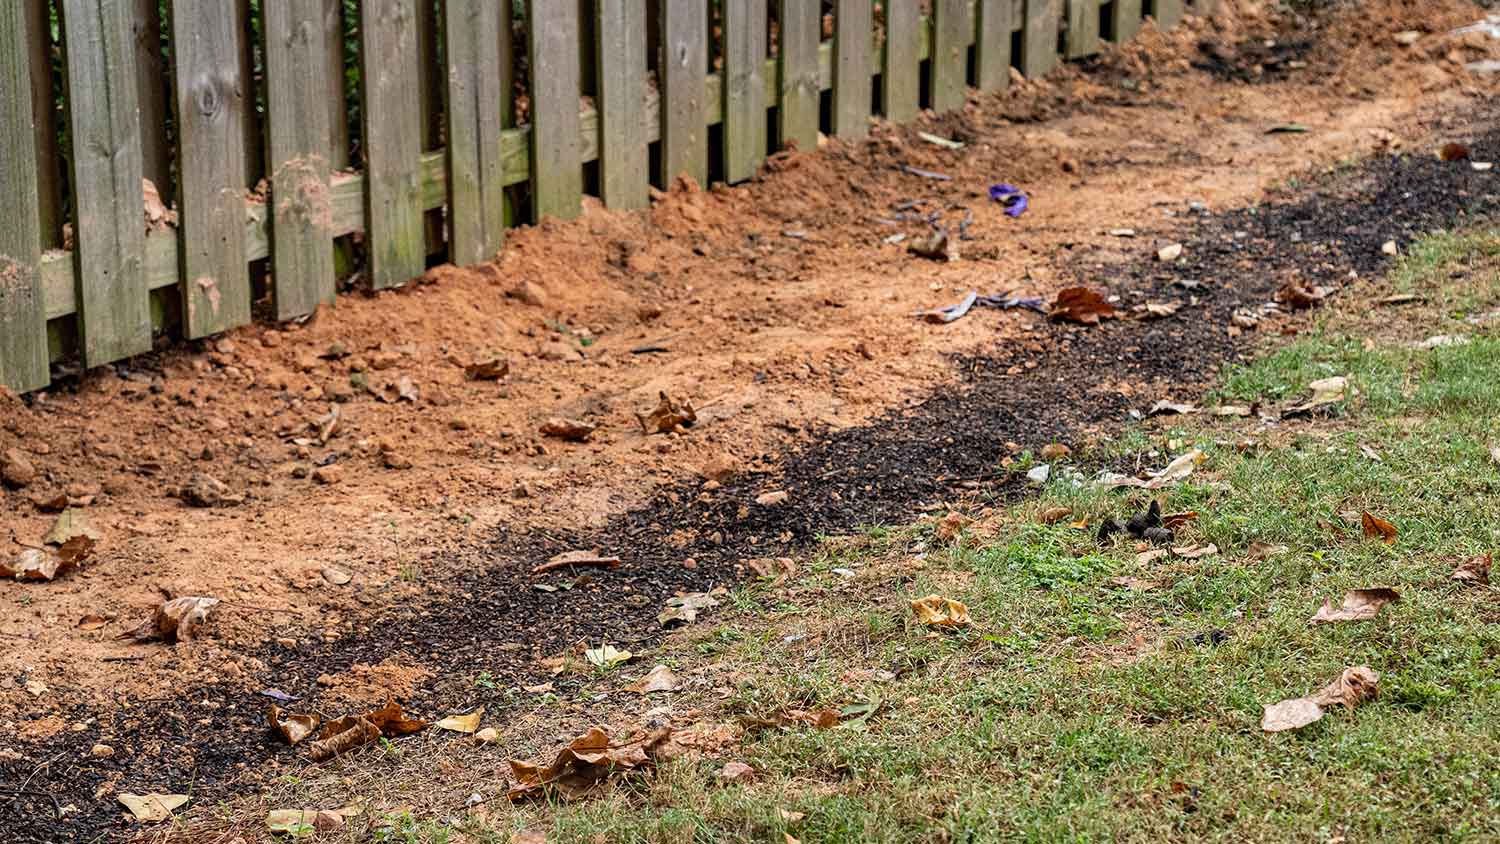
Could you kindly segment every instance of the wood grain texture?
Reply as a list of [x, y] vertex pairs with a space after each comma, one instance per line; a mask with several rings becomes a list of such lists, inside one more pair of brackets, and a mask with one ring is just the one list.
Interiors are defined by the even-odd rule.
[[[779, 144], [784, 149], [790, 142], [803, 151], [816, 150], [820, 121], [819, 47], [821, 40], [821, 17], [819, 0], [779, 0], [780, 39], [777, 73]], [[910, 3], [916, 0], [895, 0], [895, 2]]]
[[918, 0], [886, 0], [886, 36], [883, 54], [881, 94], [881, 112], [886, 119], [895, 122], [906, 122], [915, 118], [920, 110], [920, 56], [926, 35], [927, 22], [920, 16]]
[[116, 0], [62, 0], [67, 77], [67, 96], [73, 152], [72, 179], [76, 248], [75, 287], [82, 361], [89, 368], [150, 351], [152, 341], [148, 293], [145, 278], [141, 133], [128, 7]]
[[1058, 62], [1057, 48], [1060, 18], [1060, 0], [1025, 0], [1023, 26], [1021, 70], [1028, 79], [1039, 78], [1052, 70]]
[[492, 259], [501, 247], [505, 229], [505, 188], [498, 140], [503, 130], [502, 105], [511, 93], [500, 89], [499, 59], [502, 9], [490, 0], [446, 0], [443, 30], [446, 63], [445, 110], [447, 129], [449, 260], [457, 265], [473, 265]]
[[422, 121], [415, 0], [362, 0], [360, 27], [365, 164], [366, 172], [369, 273], [372, 286], [379, 290], [399, 285], [425, 272], [425, 250], [421, 193]]
[[679, 175], [685, 174], [702, 186], [708, 180], [707, 109], [704, 80], [707, 75], [707, 22], [706, 5], [696, 0], [659, 0], [662, 32], [661, 84], [661, 151], [663, 187], [669, 187]]
[[1098, 0], [1066, 0], [1068, 25], [1065, 46], [1067, 59], [1075, 59], [1094, 54], [1099, 51], [1100, 39], [1101, 9]]
[[244, 233], [246, 215], [243, 118], [246, 106], [239, 66], [240, 36], [234, 27], [233, 0], [179, 0], [171, 5], [174, 58], [174, 112], [178, 136], [178, 209], [181, 228], [184, 334], [191, 339], [216, 334], [250, 322], [251, 289], [245, 252]]
[[1012, 33], [1015, 29], [1014, 0], [978, 0], [975, 4], [976, 24], [976, 80], [979, 88], [986, 91], [1003, 90], [1009, 86], [1012, 57]]
[[1139, 33], [1142, 24], [1143, 12], [1143, 0], [1115, 0], [1111, 11], [1113, 40], [1117, 43], [1123, 43], [1132, 39]]
[[833, 130], [836, 135], [847, 138], [861, 138], [868, 134], [870, 110], [873, 102], [873, 87], [872, 72], [873, 14], [870, 0], [837, 0], [835, 6], [834, 43]]
[[326, 0], [287, 0], [266, 5], [263, 25], [265, 45], [268, 138], [271, 178], [269, 199], [273, 290], [278, 319], [292, 319], [312, 312], [321, 304], [332, 304], [336, 294], [330, 176], [334, 134], [330, 127], [331, 117], [325, 99], [331, 87], [325, 78], [329, 71]]
[[20, 393], [45, 387], [49, 382], [47, 331], [40, 267], [42, 236], [38, 201], [30, 59], [27, 43], [26, 9], [17, 3], [0, 4], [0, 185], [5, 185], [4, 213], [0, 215], [0, 384]]
[[532, 101], [531, 174], [534, 222], [548, 216], [571, 220], [580, 214], [583, 183], [579, 117], [580, 93], [578, 51], [579, 47], [578, 8], [577, 3], [552, 0], [530, 0], [528, 19], [528, 39], [532, 77]]
[[625, 210], [645, 208], [649, 199], [649, 150], [646, 135], [647, 64], [645, 3], [640, 0], [598, 0], [595, 33], [595, 64], [598, 69], [597, 93], [600, 146], [600, 196], [608, 207]]
[[1184, 0], [1154, 0], [1153, 7], [1153, 15], [1159, 28], [1164, 29], [1175, 27], [1183, 19], [1185, 12], [1185, 5]]
[[934, 0], [933, 7], [931, 77], [932, 109], [940, 113], [956, 110], [964, 105], [967, 85], [968, 54], [974, 31], [969, 0]]
[[723, 150], [723, 166], [725, 181], [732, 184], [745, 181], [753, 177], [764, 160], [767, 146], [767, 115], [764, 71], [767, 54], [767, 6], [764, 0], [723, 0], [724, 26], [723, 81], [724, 85]]

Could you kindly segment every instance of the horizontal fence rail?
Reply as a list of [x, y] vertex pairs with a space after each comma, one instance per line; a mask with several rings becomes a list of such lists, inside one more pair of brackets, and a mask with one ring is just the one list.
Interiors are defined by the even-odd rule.
[[587, 191], [619, 210], [645, 207], [652, 184], [665, 189], [681, 176], [734, 183], [751, 178], [774, 149], [815, 149], [820, 132], [854, 139], [867, 133], [871, 117], [908, 122], [923, 108], [946, 111], [962, 107], [970, 89], [1003, 90], [1015, 69], [1029, 78], [1136, 34], [1148, 17], [1164, 27], [1214, 10], [1212, 0], [882, 0], [681, 0], [216, 0], [5, 0], [0, 6], [0, 278], [0, 383], [21, 393], [46, 387], [56, 374], [112, 363], [152, 349], [153, 337], [203, 338], [264, 318], [291, 321], [334, 301], [340, 280], [360, 276], [376, 289], [401, 285], [441, 260], [470, 265], [494, 258], [518, 219], [574, 218]]

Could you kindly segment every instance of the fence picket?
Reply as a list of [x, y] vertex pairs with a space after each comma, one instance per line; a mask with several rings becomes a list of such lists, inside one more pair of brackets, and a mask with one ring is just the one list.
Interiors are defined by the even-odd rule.
[[[820, 120], [819, 47], [821, 40], [821, 17], [819, 0], [780, 0], [779, 15], [779, 144], [784, 148], [790, 140], [800, 151], [816, 150]], [[914, 0], [893, 0], [898, 3], [910, 3]]]
[[724, 52], [722, 69], [724, 114], [723, 148], [725, 181], [731, 183], [742, 182], [753, 177], [764, 159], [767, 145], [766, 128], [767, 121], [764, 70], [766, 60], [767, 6], [764, 0], [724, 0], [723, 13]]
[[1067, 0], [1067, 14], [1068, 24], [1066, 42], [1066, 57], [1072, 59], [1094, 54], [1099, 51], [1100, 37], [1101, 9], [1098, 0]]
[[[445, 79], [447, 134], [449, 261], [459, 265], [473, 265], [492, 259], [500, 249], [505, 229], [505, 190], [499, 144], [492, 141], [503, 132], [502, 105], [511, 93], [500, 89], [500, 48], [502, 8], [490, 0], [446, 0], [443, 23], [444, 52], [447, 68]], [[503, 11], [508, 31], [509, 9]]]
[[1012, 41], [1014, 0], [977, 0], [975, 6], [977, 18], [976, 27], [976, 82], [981, 90], [1003, 90], [1009, 86], [1012, 55]]
[[1176, 26], [1182, 19], [1184, 15], [1184, 0], [1154, 0], [1152, 7], [1152, 14], [1159, 29], [1165, 29]]
[[882, 114], [888, 121], [905, 122], [915, 118], [920, 109], [920, 46], [922, 26], [917, 0], [885, 0], [886, 34], [882, 72]]
[[47, 248], [59, 247], [63, 244], [62, 227], [65, 222], [62, 197], [62, 160], [58, 137], [58, 117], [53, 93], [51, 25], [48, 0], [25, 0], [26, 22], [25, 45], [30, 61], [31, 100], [33, 109], [38, 201], [41, 215], [42, 247]]
[[332, 303], [336, 294], [330, 178], [333, 136], [327, 104], [328, 86], [308, 84], [327, 73], [329, 66], [325, 0], [286, 0], [264, 6], [264, 27], [270, 182], [269, 206], [274, 298], [278, 319], [292, 319], [312, 312], [318, 305]]
[[1133, 38], [1139, 33], [1142, 23], [1142, 6], [1143, 0], [1114, 0], [1112, 10], [1112, 28], [1113, 40], [1117, 43], [1122, 43]]
[[415, 0], [362, 0], [360, 25], [363, 137], [366, 167], [368, 250], [370, 281], [376, 289], [395, 287], [422, 273], [425, 268], [425, 243], [421, 189], [422, 120]]
[[240, 72], [238, 34], [233, 25], [232, 0], [200, 0], [194, 3], [172, 3], [171, 18], [174, 47], [174, 110], [178, 135], [178, 197], [185, 335], [191, 339], [218, 333], [250, 322], [251, 290], [245, 248], [244, 108]]
[[833, 130], [835, 134], [847, 138], [860, 138], [868, 135], [868, 121], [873, 99], [872, 64], [873, 16], [871, 0], [837, 0], [835, 8], [834, 49]]
[[646, 22], [643, 4], [637, 0], [598, 0], [595, 34], [595, 54], [598, 94], [600, 183], [602, 199], [611, 208], [627, 210], [647, 207], [649, 196], [649, 161], [645, 111], [647, 92]]
[[75, 223], [75, 285], [83, 363], [90, 368], [151, 350], [152, 330], [144, 268], [145, 238], [142, 209], [144, 205], [140, 126], [131, 47], [130, 10], [115, 0], [61, 0], [68, 84], [67, 98], [73, 151], [72, 180]]
[[1025, 0], [1023, 24], [1021, 67], [1023, 73], [1029, 79], [1039, 78], [1052, 70], [1058, 61], [1057, 48], [1059, 20], [1059, 0]]
[[37, 179], [30, 60], [27, 42], [26, 10], [18, 4], [6, 3], [0, 10], [0, 184], [6, 185], [6, 213], [0, 216], [0, 384], [22, 392], [45, 387], [49, 379], [47, 330], [40, 269], [42, 236], [40, 211], [37, 201]]
[[163, 26], [160, 18], [158, 0], [129, 0], [133, 7], [131, 23], [132, 43], [132, 58], [137, 89], [137, 102], [141, 117], [143, 175], [153, 183], [165, 201], [174, 195], [172, 180], [172, 153], [166, 132], [171, 106], [167, 67], [163, 57], [161, 39]]
[[582, 179], [582, 160], [580, 144], [579, 20], [578, 4], [553, 0], [530, 0], [528, 7], [528, 38], [532, 86], [531, 107], [532, 111], [531, 168], [533, 221], [540, 221], [545, 215], [571, 220], [581, 213]]
[[663, 186], [668, 188], [679, 175], [685, 174], [705, 186], [708, 178], [707, 116], [704, 81], [707, 74], [707, 19], [706, 4], [695, 0], [659, 0], [662, 31], [661, 86], [661, 153]]
[[932, 107], [935, 112], [948, 112], [961, 107], [965, 100], [969, 46], [974, 32], [969, 0], [934, 0], [933, 11], [931, 66]]

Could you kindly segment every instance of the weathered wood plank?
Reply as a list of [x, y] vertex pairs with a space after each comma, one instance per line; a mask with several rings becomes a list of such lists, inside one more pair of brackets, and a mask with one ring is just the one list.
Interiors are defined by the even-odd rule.
[[1159, 28], [1164, 29], [1174, 27], [1180, 23], [1185, 14], [1184, 5], [1184, 0], [1154, 0], [1152, 8], [1154, 17]]
[[271, 171], [269, 205], [274, 298], [278, 319], [292, 319], [312, 312], [321, 304], [331, 304], [336, 296], [330, 177], [333, 136], [327, 104], [328, 85], [308, 84], [325, 76], [329, 72], [326, 0], [285, 0], [265, 5], [263, 26], [265, 46], [268, 140]]
[[870, 0], [837, 0], [835, 7], [834, 36], [833, 132], [845, 138], [861, 138], [868, 134], [869, 117], [873, 99], [872, 60], [873, 28], [873, 12]]
[[1058, 59], [1057, 47], [1060, 17], [1059, 6], [1060, 0], [1026, 0], [1023, 27], [1021, 69], [1027, 78], [1034, 79], [1043, 76], [1056, 66]]
[[[819, 0], [780, 0], [779, 11], [778, 102], [779, 146], [785, 148], [789, 141], [802, 151], [816, 150], [820, 119], [820, 95], [818, 53], [821, 40], [821, 17]], [[916, 0], [895, 0], [910, 4]]]
[[965, 101], [969, 44], [973, 40], [974, 27], [968, 0], [934, 0], [933, 40], [931, 70], [932, 107], [935, 112], [947, 112], [962, 107]]
[[988, 91], [1005, 89], [1009, 86], [1012, 57], [1012, 34], [1015, 28], [1014, 0], [977, 0], [975, 7], [977, 19], [976, 26], [976, 78], [979, 89]]
[[38, 205], [30, 58], [27, 43], [26, 10], [18, 3], [0, 4], [0, 185], [5, 185], [4, 213], [0, 215], [0, 385], [24, 393], [49, 384], [49, 360], [45, 312], [40, 269], [42, 235], [40, 210]]
[[723, 163], [725, 181], [732, 184], [745, 181], [753, 177], [764, 160], [767, 147], [767, 114], [764, 71], [767, 53], [767, 6], [764, 0], [724, 0], [723, 11], [724, 52], [723, 59], [724, 104]]
[[151, 324], [143, 263], [144, 243], [141, 137], [130, 28], [130, 8], [114, 0], [61, 0], [63, 19], [73, 160], [72, 169], [76, 247], [75, 282], [83, 364], [91, 368], [151, 350]]
[[1142, 0], [1114, 0], [1112, 11], [1112, 21], [1111, 32], [1116, 43], [1123, 43], [1132, 39], [1139, 33], [1142, 23]]
[[415, 0], [363, 0], [360, 25], [363, 134], [366, 162], [367, 214], [370, 281], [377, 290], [397, 286], [421, 274], [425, 270], [423, 215], [421, 197], [422, 121]]
[[601, 197], [608, 207], [619, 209], [639, 209], [648, 205], [650, 183], [648, 142], [646, 138], [647, 56], [646, 20], [640, 0], [598, 0], [595, 34], [595, 65], [598, 69], [597, 89], [600, 147], [600, 175]]
[[579, 115], [580, 93], [578, 51], [578, 7], [576, 3], [553, 0], [530, 0], [528, 19], [528, 39], [532, 85], [531, 183], [533, 219], [539, 222], [545, 215], [571, 220], [580, 214], [583, 183]]
[[1218, 10], [1218, 0], [1191, 0], [1192, 11], [1199, 16], [1210, 16], [1216, 14]]
[[1099, 0], [1067, 0], [1068, 28], [1066, 38], [1066, 54], [1069, 59], [1074, 59], [1097, 53], [1099, 49], [1101, 14]]
[[449, 261], [462, 266], [490, 261], [500, 249], [505, 230], [503, 169], [497, 141], [504, 128], [501, 116], [502, 104], [511, 92], [500, 90], [499, 52], [502, 8], [489, 0], [447, 0], [443, 22], [446, 71], [447, 160], [449, 171]]
[[178, 135], [178, 209], [181, 228], [184, 332], [189, 339], [209, 336], [249, 322], [252, 294], [245, 253], [244, 99], [239, 64], [239, 34], [233, 27], [232, 0], [198, 0], [192, 3], [172, 3], [171, 15], [174, 55], [174, 110]]
[[26, 24], [25, 44], [30, 64], [31, 98], [35, 128], [36, 179], [38, 203], [41, 217], [42, 247], [49, 248], [62, 246], [62, 227], [65, 221], [63, 201], [62, 162], [58, 131], [59, 123], [53, 88], [51, 25], [48, 0], [25, 0]]
[[324, 43], [322, 52], [326, 65], [315, 78], [320, 81], [328, 113], [328, 139], [327, 146], [330, 167], [335, 170], [347, 167], [350, 162], [350, 144], [349, 111], [345, 94], [345, 45], [343, 11], [343, 0], [323, 0], [322, 28]]
[[882, 69], [881, 108], [883, 116], [889, 121], [906, 122], [915, 118], [920, 109], [920, 55], [925, 37], [925, 22], [920, 18], [917, 0], [885, 0], [886, 36]]
[[707, 27], [706, 4], [694, 0], [659, 0], [662, 32], [661, 103], [661, 151], [663, 187], [669, 187], [679, 175], [686, 174], [702, 186], [708, 180], [707, 111], [704, 83], [707, 72]]

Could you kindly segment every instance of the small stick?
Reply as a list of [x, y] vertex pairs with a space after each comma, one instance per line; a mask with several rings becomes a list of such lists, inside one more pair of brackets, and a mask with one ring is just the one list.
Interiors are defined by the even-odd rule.
[[532, 573], [537, 574], [571, 566], [580, 566], [613, 569], [618, 567], [622, 560], [618, 557], [585, 557], [556, 560], [541, 564], [532, 569]]
[[902, 165], [902, 171], [909, 174], [929, 179], [940, 181], [952, 181], [952, 176], [938, 172], [925, 170], [908, 165]]

